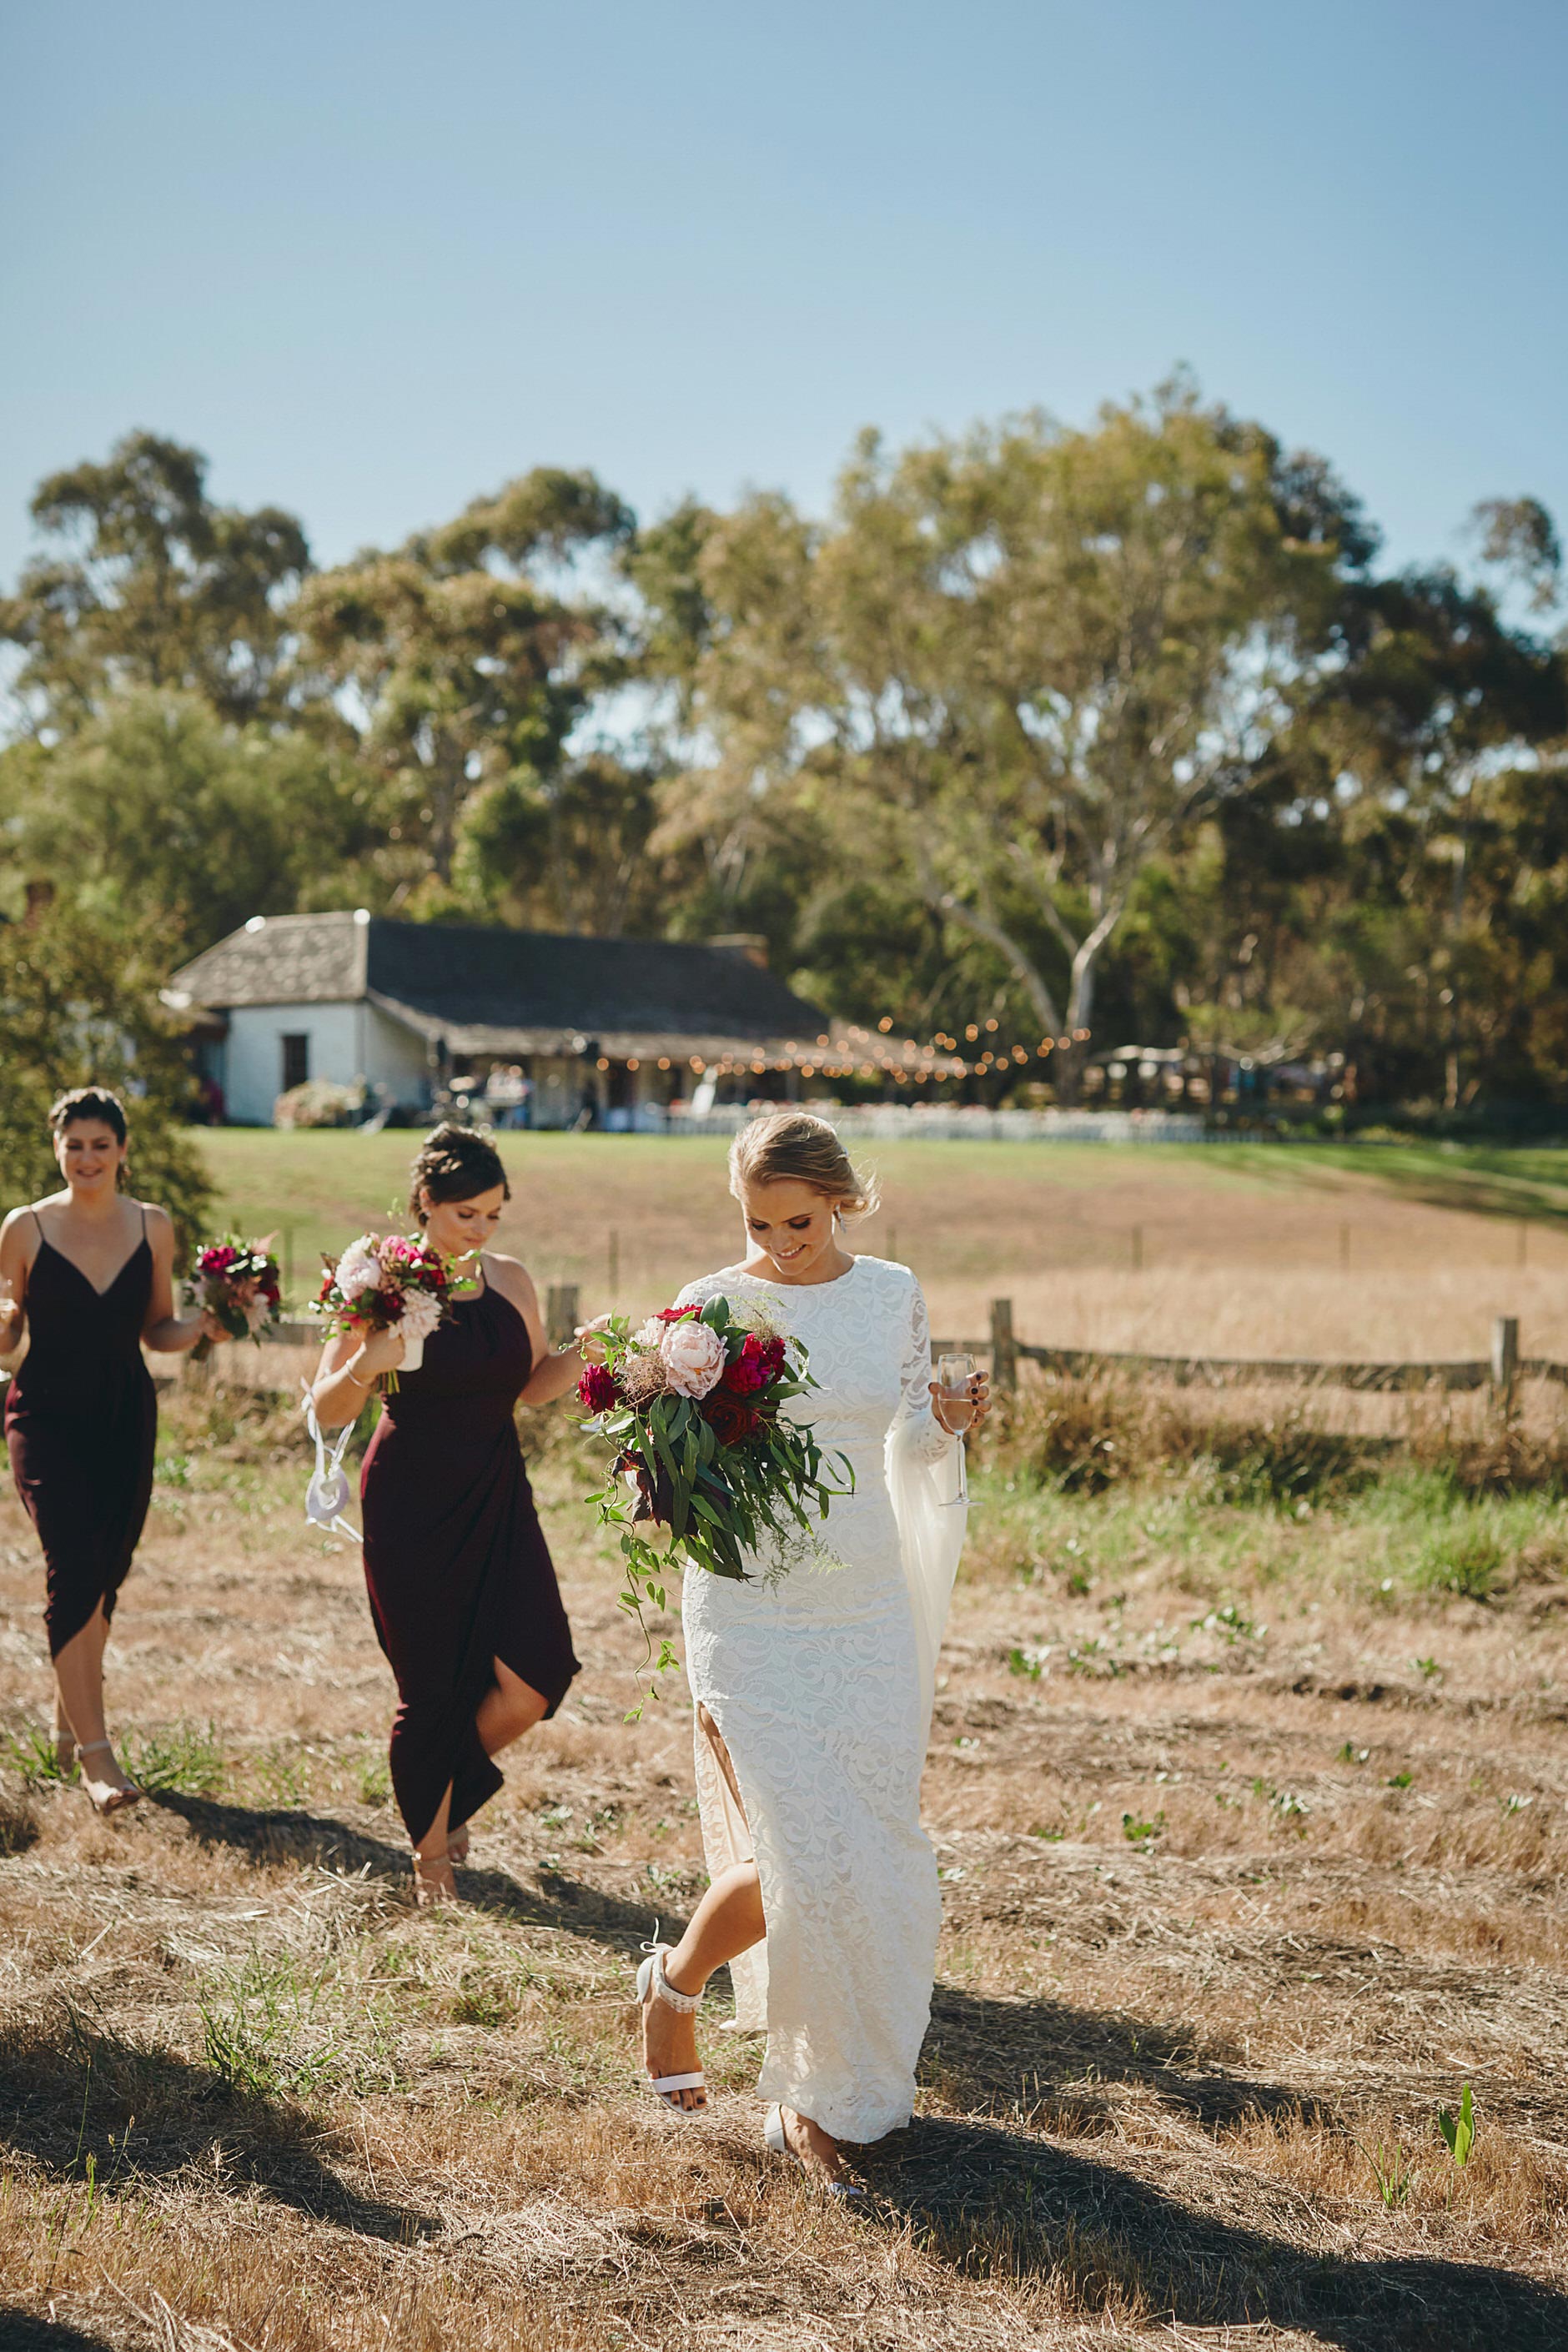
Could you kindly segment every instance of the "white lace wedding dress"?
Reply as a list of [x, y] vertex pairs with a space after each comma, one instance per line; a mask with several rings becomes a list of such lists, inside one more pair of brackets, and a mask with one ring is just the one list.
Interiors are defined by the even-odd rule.
[[827, 1453], [842, 1452], [855, 1467], [855, 1494], [834, 1504], [821, 1532], [837, 1567], [797, 1559], [784, 1575], [742, 1584], [689, 1568], [683, 1584], [683, 1612], [689, 1686], [718, 1725], [739, 1783], [743, 1816], [699, 1722], [696, 1743], [699, 1803], [710, 1873], [755, 1854], [766, 1928], [765, 1943], [731, 1963], [739, 2026], [767, 2029], [759, 2091], [849, 2142], [873, 2141], [910, 2119], [917, 2060], [928, 2021], [940, 1912], [936, 1866], [918, 1811], [939, 1645], [967, 1513], [943, 1507], [956, 1492], [956, 1447], [931, 1412], [929, 1328], [920, 1287], [906, 1267], [863, 1256], [832, 1283], [788, 1286], [730, 1267], [687, 1286], [679, 1302], [765, 1300], [776, 1328], [800, 1336], [819, 1387], [795, 1405]]

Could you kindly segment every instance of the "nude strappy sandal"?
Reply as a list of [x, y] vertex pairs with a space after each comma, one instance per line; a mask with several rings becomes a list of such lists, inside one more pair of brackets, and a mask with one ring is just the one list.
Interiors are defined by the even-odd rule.
[[861, 2186], [827, 2178], [815, 2166], [808, 2166], [789, 2144], [784, 2128], [781, 2105], [773, 2105], [767, 2111], [763, 2126], [763, 2141], [770, 2151], [786, 2157], [801, 2167], [812, 2180], [830, 2196], [843, 2200], [863, 2199], [867, 2193]]
[[415, 1850], [413, 1856], [413, 1888], [416, 1908], [429, 1909], [459, 1903], [461, 1899], [457, 1889], [450, 1853], [424, 1858]]
[[[144, 1791], [133, 1782], [121, 1790], [113, 1790], [102, 1800], [89, 1797], [94, 1810], [100, 1816], [110, 1816], [134, 1805], [142, 1800]], [[78, 1760], [94, 1752], [112, 1752], [112, 1741], [106, 1739], [82, 1744], [76, 1751]]]
[[[668, 1983], [663, 1961], [670, 1948], [657, 1942], [644, 1948], [647, 1955], [639, 1965], [636, 1979], [639, 2006], [646, 2009], [650, 1996], [683, 2014], [694, 2013], [701, 2004], [702, 1994], [684, 1995]], [[707, 2094], [704, 2071], [700, 2068], [695, 2071], [648, 2078], [651, 2090], [674, 2112], [686, 2116], [706, 2112]], [[674, 2095], [689, 2088], [702, 2092], [702, 2105], [696, 2108], [684, 2108]]]

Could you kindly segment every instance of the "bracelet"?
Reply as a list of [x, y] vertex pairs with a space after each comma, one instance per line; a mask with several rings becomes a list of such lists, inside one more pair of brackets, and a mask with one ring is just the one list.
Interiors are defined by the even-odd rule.
[[348, 1378], [353, 1384], [368, 1391], [374, 1387], [374, 1375], [367, 1381], [353, 1373], [350, 1366], [346, 1363], [342, 1369], [342, 1376]]

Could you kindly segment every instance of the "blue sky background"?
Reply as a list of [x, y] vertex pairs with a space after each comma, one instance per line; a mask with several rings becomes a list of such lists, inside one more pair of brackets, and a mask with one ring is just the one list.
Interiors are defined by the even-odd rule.
[[205, 448], [217, 497], [296, 509], [323, 562], [439, 519], [537, 461], [591, 466], [647, 514], [691, 489], [717, 502], [766, 484], [820, 507], [855, 430], [874, 422], [897, 440], [1038, 403], [1071, 421], [1188, 362], [1207, 392], [1331, 457], [1384, 526], [1395, 561], [1456, 554], [1467, 509], [1483, 495], [1536, 493], [1568, 524], [1567, 12], [1561, 0], [1322, 0], [1285, 7], [1267, 0], [909, 0], [539, 7], [530, 0], [277, 0], [246, 10], [189, 0], [10, 0], [0, 16], [0, 579], [10, 582], [31, 543], [25, 502], [38, 478], [146, 425]]

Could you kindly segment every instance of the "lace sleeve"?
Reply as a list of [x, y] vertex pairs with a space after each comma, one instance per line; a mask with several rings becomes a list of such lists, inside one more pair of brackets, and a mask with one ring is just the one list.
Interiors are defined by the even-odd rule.
[[935, 1419], [929, 1388], [932, 1378], [931, 1341], [927, 1307], [918, 1281], [910, 1276], [906, 1311], [905, 1349], [902, 1368], [900, 1402], [892, 1428], [917, 1460], [931, 1463], [943, 1458], [955, 1442]]

